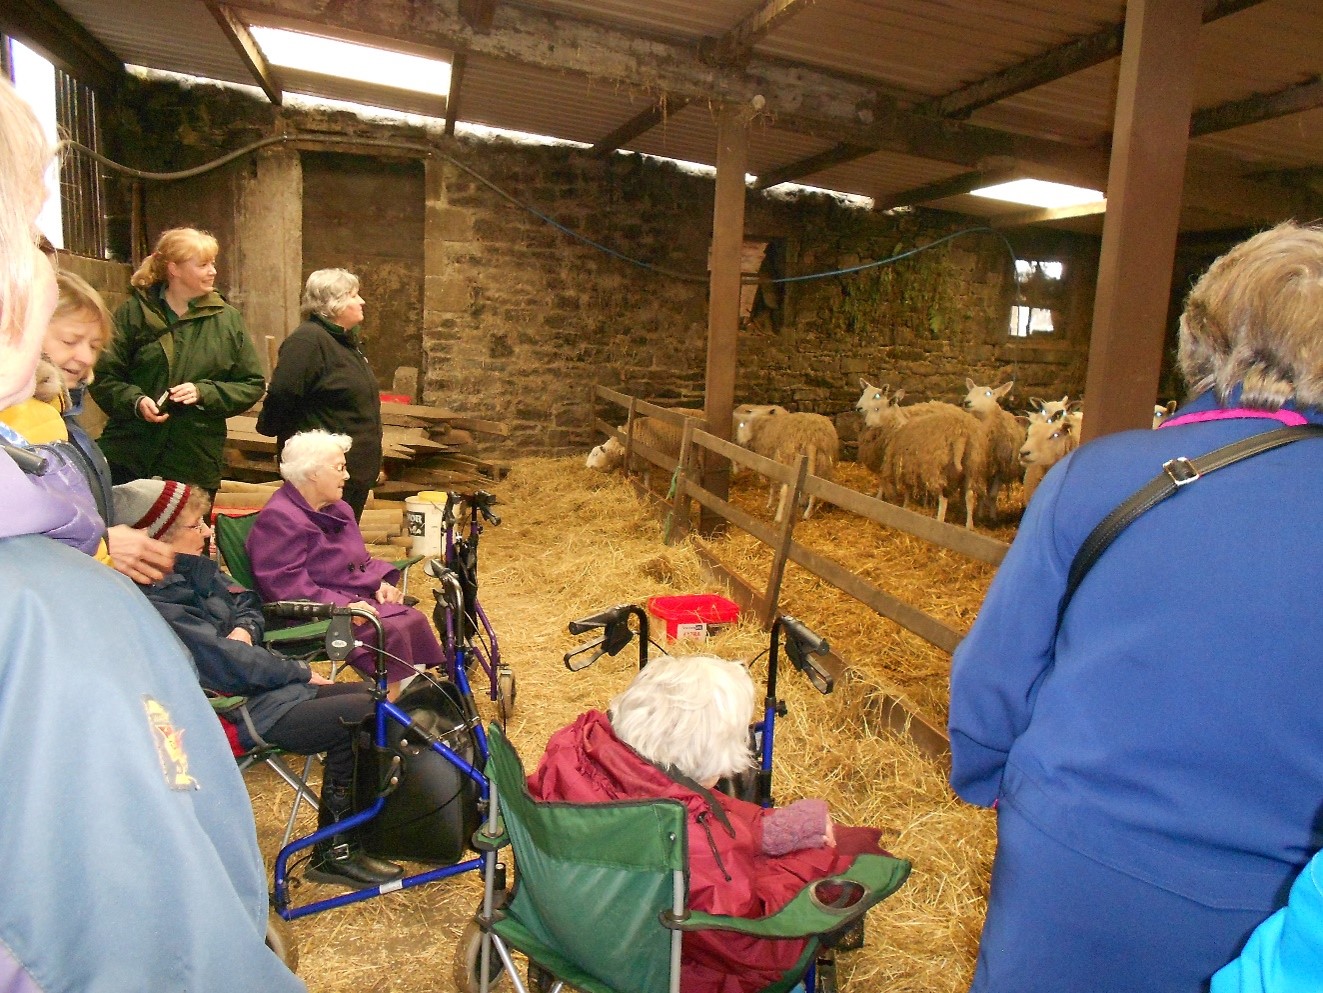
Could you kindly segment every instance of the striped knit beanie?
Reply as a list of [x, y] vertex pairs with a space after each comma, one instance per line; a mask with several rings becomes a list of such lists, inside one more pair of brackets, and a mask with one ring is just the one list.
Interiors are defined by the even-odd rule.
[[161, 539], [176, 521], [191, 492], [191, 487], [186, 484], [174, 481], [155, 479], [141, 479], [113, 487], [114, 516], [116, 524], [126, 524], [136, 529], [144, 531], [152, 538]]

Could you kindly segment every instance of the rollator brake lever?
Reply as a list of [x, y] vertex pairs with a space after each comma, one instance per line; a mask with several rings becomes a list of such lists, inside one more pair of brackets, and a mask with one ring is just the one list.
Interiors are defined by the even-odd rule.
[[602, 611], [596, 614], [568, 622], [568, 630], [570, 634], [579, 635], [598, 628], [607, 627], [625, 620], [631, 609], [631, 604], [621, 604]]
[[[566, 653], [563, 658], [564, 664], [569, 671], [576, 672], [588, 667], [598, 660], [602, 655], [607, 653], [606, 642], [608, 637], [604, 636], [575, 650]], [[572, 661], [577, 657], [596, 648], [593, 655], [585, 661], [577, 662]]]

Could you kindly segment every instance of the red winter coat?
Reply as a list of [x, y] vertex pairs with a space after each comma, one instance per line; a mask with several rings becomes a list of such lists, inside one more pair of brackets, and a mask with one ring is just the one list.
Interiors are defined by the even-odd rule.
[[[806, 849], [775, 857], [762, 853], [763, 820], [771, 811], [721, 793], [700, 794], [674, 780], [617, 738], [606, 714], [592, 710], [552, 736], [538, 770], [527, 782], [531, 794], [537, 800], [587, 803], [659, 798], [679, 800], [688, 809], [688, 842], [690, 873], [689, 907], [704, 912], [750, 918], [762, 917], [779, 911], [807, 882], [845, 870], [854, 859], [837, 848]], [[754, 993], [776, 980], [797, 961], [806, 946], [803, 940], [753, 938], [729, 932], [709, 931], [684, 933], [681, 987], [682, 993]], [[869, 829], [837, 829], [838, 836], [848, 832], [855, 853], [865, 850], [877, 851], [877, 833]], [[718, 805], [730, 828], [709, 803]]]

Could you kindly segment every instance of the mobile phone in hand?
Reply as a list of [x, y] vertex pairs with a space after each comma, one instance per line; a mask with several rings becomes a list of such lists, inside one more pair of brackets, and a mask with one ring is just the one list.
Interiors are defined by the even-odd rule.
[[167, 403], [171, 402], [169, 389], [167, 389], [155, 402], [158, 412], [163, 411]]

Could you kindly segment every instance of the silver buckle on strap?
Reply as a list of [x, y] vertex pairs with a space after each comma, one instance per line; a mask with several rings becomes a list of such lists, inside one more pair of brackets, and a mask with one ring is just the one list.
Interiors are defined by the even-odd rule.
[[1177, 457], [1163, 463], [1162, 468], [1177, 488], [1193, 482], [1200, 478], [1201, 474], [1186, 457]]

